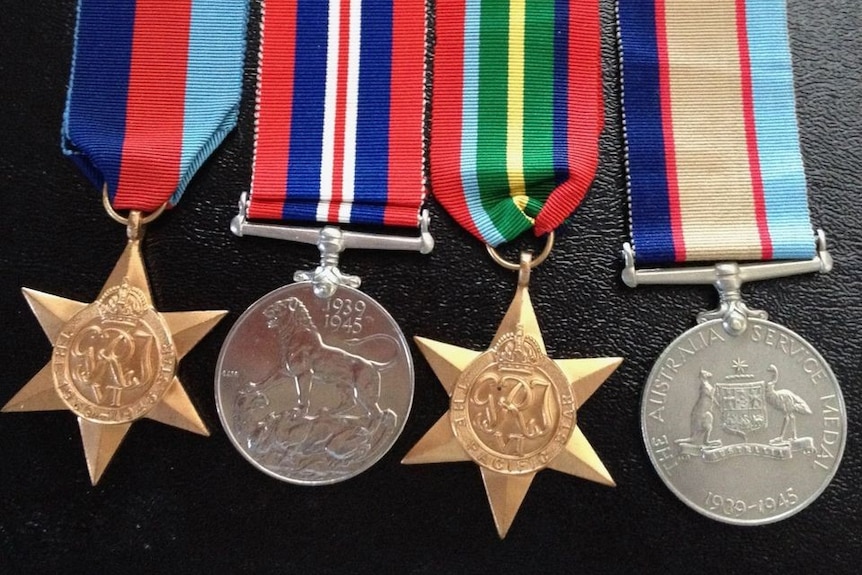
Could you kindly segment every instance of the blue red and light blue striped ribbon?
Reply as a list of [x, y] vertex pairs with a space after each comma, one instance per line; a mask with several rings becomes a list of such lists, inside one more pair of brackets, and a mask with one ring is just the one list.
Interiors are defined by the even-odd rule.
[[404, 226], [417, 226], [425, 189], [423, 166], [424, 67], [425, 50], [425, 6], [422, 0], [312, 0], [282, 1], [270, 0], [263, 2], [256, 111], [255, 150], [249, 213], [251, 218], [297, 221]]
[[784, 0], [714, 0], [706, 3], [683, 0], [619, 0], [618, 6], [624, 89], [623, 102], [626, 134], [632, 242], [639, 263], [652, 263], [733, 259], [745, 260], [802, 259], [814, 256], [814, 236], [809, 218], [806, 187], [796, 121], [792, 71]]
[[63, 149], [100, 189], [106, 184], [113, 208], [151, 212], [163, 204], [176, 205], [194, 173], [236, 123], [241, 90], [247, 10], [247, 0], [79, 0], [74, 56], [63, 126]]
[[438, 0], [436, 4], [434, 68], [430, 154], [431, 186], [435, 196], [460, 225], [492, 247], [512, 239], [532, 227], [538, 236], [554, 230], [578, 205], [589, 189], [598, 163], [598, 138], [603, 126], [598, 0]]

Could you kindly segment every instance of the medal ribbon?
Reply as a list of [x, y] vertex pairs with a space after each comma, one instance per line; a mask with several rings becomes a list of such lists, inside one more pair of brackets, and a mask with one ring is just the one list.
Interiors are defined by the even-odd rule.
[[304, 0], [290, 1], [263, 1], [256, 109], [255, 148], [249, 218], [418, 227], [420, 207], [424, 198], [423, 143], [425, 28], [425, 5], [421, 0]]
[[532, 226], [537, 236], [554, 230], [579, 205], [594, 176], [598, 160], [598, 140], [603, 124], [598, 0], [437, 0], [430, 157], [432, 190], [439, 201], [463, 227], [492, 247], [513, 239]]
[[809, 218], [805, 180], [796, 121], [792, 73], [784, 0], [714, 0], [706, 3], [687, 0], [619, 0], [618, 8], [624, 87], [623, 105], [624, 111], [633, 245], [639, 262], [650, 263], [737, 259], [742, 260], [805, 259], [814, 256], [814, 236]]
[[246, 0], [79, 0], [74, 55], [63, 125], [63, 150], [100, 189], [105, 184], [114, 209], [152, 212], [166, 202], [176, 205], [194, 173], [236, 123], [241, 89], [247, 7]]

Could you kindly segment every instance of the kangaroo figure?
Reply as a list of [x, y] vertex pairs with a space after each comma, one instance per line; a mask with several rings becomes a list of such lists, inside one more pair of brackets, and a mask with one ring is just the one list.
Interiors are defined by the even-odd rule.
[[721, 440], [714, 440], [710, 438], [713, 427], [714, 417], [712, 411], [712, 406], [715, 401], [715, 389], [710, 380], [714, 374], [702, 369], [700, 375], [701, 384], [699, 396], [692, 410], [690, 419], [691, 431], [690, 437], [676, 440], [676, 443], [693, 443], [702, 445], [715, 446], [721, 445]]

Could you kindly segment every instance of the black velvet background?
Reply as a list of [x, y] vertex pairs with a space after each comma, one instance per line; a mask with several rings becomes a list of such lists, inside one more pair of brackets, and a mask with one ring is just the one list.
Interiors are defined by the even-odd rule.
[[[150, 226], [144, 248], [156, 304], [163, 311], [227, 308], [231, 313], [180, 365], [179, 374], [213, 436], [204, 438], [150, 421], [136, 423], [97, 488], [90, 487], [75, 419], [70, 412], [0, 414], [0, 572], [206, 572], [220, 566], [230, 572], [556, 573], [597, 571], [728, 572], [857, 572], [862, 553], [859, 354], [862, 307], [860, 300], [860, 162], [862, 95], [862, 6], [855, 0], [791, 0], [789, 10], [801, 134], [815, 225], [826, 229], [835, 261], [834, 272], [746, 285], [746, 300], [813, 342], [830, 362], [842, 386], [847, 407], [849, 435], [842, 465], [829, 488], [807, 510], [776, 524], [751, 529], [720, 524], [689, 510], [666, 489], [648, 462], [639, 429], [640, 392], [653, 360], [674, 337], [693, 324], [696, 312], [716, 305], [711, 287], [624, 287], [619, 278], [619, 249], [627, 236], [612, 3], [602, 2], [607, 123], [602, 139], [600, 169], [591, 193], [563, 230], [550, 260], [534, 273], [531, 292], [552, 358], [624, 355], [626, 362], [578, 413], [579, 423], [619, 485], [612, 489], [551, 471], [539, 473], [506, 540], [498, 541], [477, 466], [470, 464], [403, 466], [398, 461], [447, 409], [447, 396], [415, 348], [416, 384], [414, 407], [400, 440], [380, 463], [355, 479], [331, 487], [303, 488], [278, 482], [251, 468], [229, 443], [220, 426], [213, 399], [213, 369], [222, 340], [239, 314], [262, 294], [291, 281], [293, 270], [316, 265], [314, 247], [230, 235], [228, 228], [240, 192], [247, 189], [251, 160], [255, 31], [251, 36], [240, 125], [194, 179], [179, 207]], [[105, 216], [97, 193], [59, 152], [59, 133], [72, 46], [73, 1], [3, 0], [0, 21], [0, 219], [0, 404], [5, 403], [50, 358], [50, 346], [19, 292], [21, 286], [92, 302], [123, 247], [125, 230]], [[355, 251], [343, 255], [342, 269], [363, 276], [363, 289], [391, 310], [407, 336], [420, 335], [485, 350], [513, 294], [516, 276], [493, 265], [478, 242], [463, 231], [431, 200], [437, 248], [430, 256]]]

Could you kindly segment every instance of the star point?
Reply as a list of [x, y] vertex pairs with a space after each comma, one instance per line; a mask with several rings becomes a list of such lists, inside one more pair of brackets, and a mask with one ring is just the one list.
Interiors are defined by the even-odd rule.
[[447, 411], [437, 422], [409, 452], [402, 460], [402, 464], [413, 464], [447, 462], [470, 461], [470, 457], [452, 432], [449, 414]]
[[508, 475], [496, 472], [484, 467], [480, 467], [481, 474], [499, 537], [503, 539], [507, 534], [536, 474], [535, 472], [519, 475]]
[[414, 337], [415, 342], [431, 367], [440, 382], [446, 390], [447, 394], [451, 396], [454, 385], [460, 375], [481, 353], [454, 345], [419, 337]]

